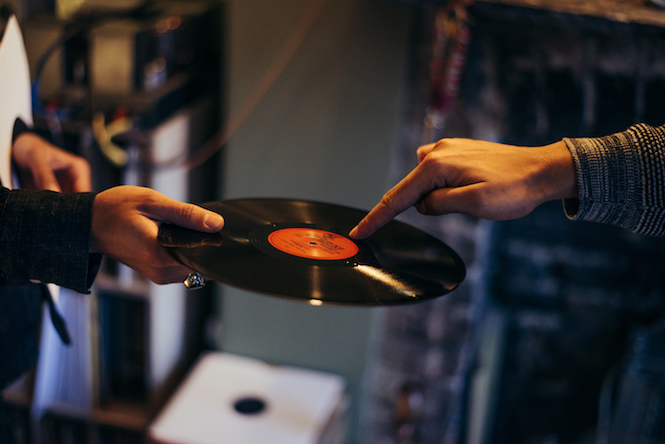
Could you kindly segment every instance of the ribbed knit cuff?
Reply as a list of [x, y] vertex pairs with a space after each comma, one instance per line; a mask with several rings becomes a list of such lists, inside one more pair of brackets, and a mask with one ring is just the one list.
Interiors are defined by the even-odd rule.
[[564, 201], [564, 210], [569, 218], [616, 225], [638, 233], [652, 235], [665, 235], [665, 217], [663, 204], [665, 193], [663, 174], [665, 166], [664, 158], [665, 134], [662, 128], [655, 128], [645, 125], [636, 125], [623, 132], [600, 138], [586, 138], [564, 139], [572, 155], [577, 173], [579, 199]]

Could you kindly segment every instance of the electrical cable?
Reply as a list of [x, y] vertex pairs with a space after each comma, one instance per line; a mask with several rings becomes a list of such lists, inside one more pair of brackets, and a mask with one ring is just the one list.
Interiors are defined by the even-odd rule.
[[[238, 108], [213, 136], [208, 139], [198, 148], [160, 162], [153, 162], [141, 161], [135, 166], [140, 170], [159, 170], [183, 167], [188, 171], [200, 166], [221, 150], [247, 119], [284, 71], [303, 42], [328, 0], [313, 0], [308, 6], [299, 21], [295, 26], [277, 55]], [[47, 61], [54, 52], [69, 40], [93, 28], [106, 21], [123, 18], [147, 18], [156, 13], [149, 8], [155, 3], [150, 0], [127, 12], [95, 16], [86, 16], [84, 23], [80, 17], [68, 31], [48, 48], [38, 63], [33, 84], [33, 97], [38, 97], [39, 78]]]
[[328, 0], [313, 0], [309, 5], [287, 39], [277, 55], [239, 107], [222, 126], [219, 131], [210, 138], [198, 149], [187, 153], [185, 160], [181, 156], [156, 165], [157, 168], [167, 168], [177, 166], [181, 164], [188, 170], [194, 169], [207, 161], [227, 143], [252, 113], [256, 107], [281, 75], [290, 62], [297, 50], [302, 44], [326, 3]]

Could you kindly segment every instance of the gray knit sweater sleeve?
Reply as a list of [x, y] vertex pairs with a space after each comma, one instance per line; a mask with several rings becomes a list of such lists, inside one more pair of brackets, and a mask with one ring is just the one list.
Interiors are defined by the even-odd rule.
[[640, 123], [623, 132], [600, 138], [582, 138], [564, 139], [573, 157], [577, 173], [579, 193], [578, 199], [568, 199], [564, 201], [564, 209], [568, 218], [616, 225], [634, 232], [647, 235], [660, 236], [665, 235], [665, 126], [653, 127]]

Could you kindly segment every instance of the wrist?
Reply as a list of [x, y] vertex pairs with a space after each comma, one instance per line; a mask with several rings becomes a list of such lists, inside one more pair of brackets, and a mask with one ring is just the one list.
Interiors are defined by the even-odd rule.
[[106, 197], [108, 193], [108, 189], [97, 194], [93, 202], [93, 206], [91, 226], [91, 231], [89, 249], [90, 253], [106, 254], [102, 245], [103, 241], [102, 240], [104, 234], [107, 229], [105, 226], [108, 221], [108, 215], [106, 214], [105, 207]]
[[576, 198], [578, 197], [578, 191], [576, 173], [574, 162], [571, 154], [564, 140], [542, 147], [546, 158], [541, 177], [543, 193], [543, 202], [554, 200]]

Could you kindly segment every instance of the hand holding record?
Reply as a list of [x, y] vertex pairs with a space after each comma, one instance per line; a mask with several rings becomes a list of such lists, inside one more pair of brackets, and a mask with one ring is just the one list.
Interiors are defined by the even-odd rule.
[[385, 305], [411, 303], [438, 297], [457, 287], [465, 275], [464, 264], [457, 254], [445, 244], [415, 228], [394, 220], [365, 240], [351, 240], [346, 234], [366, 213], [360, 210], [322, 203], [281, 199], [239, 199], [206, 203], [201, 206], [223, 215], [225, 221], [224, 230], [214, 234], [199, 233], [168, 223], [162, 224], [159, 234], [160, 242], [177, 261], [205, 276], [241, 288], [265, 294], [305, 301], [315, 304]]
[[194, 233], [205, 233], [213, 235], [221, 229], [224, 222], [222, 217], [218, 214], [194, 205], [176, 201], [148, 188], [141, 187], [121, 186], [103, 191], [96, 196], [94, 202], [90, 251], [102, 253], [127, 265], [158, 284], [182, 282], [191, 271], [168, 255], [157, 240], [160, 222], [167, 221], [188, 227]]

